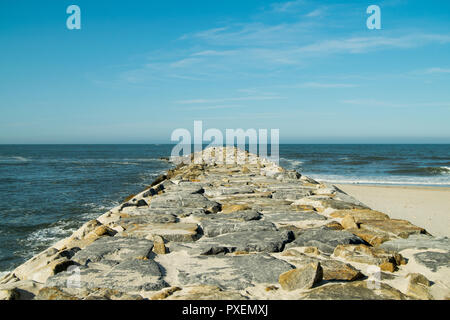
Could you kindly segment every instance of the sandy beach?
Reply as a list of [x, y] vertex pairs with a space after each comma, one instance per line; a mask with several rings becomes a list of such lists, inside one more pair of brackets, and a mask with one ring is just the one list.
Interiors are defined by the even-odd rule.
[[425, 228], [430, 233], [434, 236], [450, 236], [450, 188], [442, 187], [400, 186], [377, 186], [340, 184], [336, 186], [375, 210], [381, 211], [387, 214], [392, 218], [403, 219], [407, 220], [418, 226]]

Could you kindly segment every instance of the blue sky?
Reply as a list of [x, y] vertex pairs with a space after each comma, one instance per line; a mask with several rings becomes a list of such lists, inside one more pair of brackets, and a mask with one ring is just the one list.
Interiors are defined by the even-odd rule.
[[[280, 129], [280, 142], [293, 143], [423, 142], [450, 143], [450, 2], [405, 0], [329, 1], [294, 0], [281, 2], [248, 0], [170, 1], [24, 1], [2, 0], [0, 4], [0, 143], [169, 143], [171, 132], [178, 127], [193, 130], [193, 120], [202, 120], [204, 128]], [[366, 8], [373, 3], [381, 8], [382, 30], [368, 30]], [[81, 8], [81, 30], [68, 30], [66, 8], [74, 3]]]

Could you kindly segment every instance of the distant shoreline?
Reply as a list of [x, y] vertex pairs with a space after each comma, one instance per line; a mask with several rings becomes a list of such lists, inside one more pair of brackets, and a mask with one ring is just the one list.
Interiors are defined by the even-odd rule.
[[449, 190], [450, 192], [450, 185], [435, 185], [431, 184], [427, 185], [423, 184], [414, 184], [390, 183], [392, 184], [386, 183], [366, 183], [352, 182], [354, 183], [348, 182], [332, 182], [323, 180], [319, 181], [323, 183], [332, 184], [338, 186], [338, 185], [349, 186], [353, 186], [376, 187], [396, 188], [413, 189], [438, 189]]

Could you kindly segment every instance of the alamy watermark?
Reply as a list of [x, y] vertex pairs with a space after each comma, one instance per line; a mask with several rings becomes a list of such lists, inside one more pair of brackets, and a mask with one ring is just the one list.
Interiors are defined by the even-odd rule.
[[[71, 15], [66, 19], [66, 25], [69, 30], [75, 30], [73, 29], [80, 30], [81, 28], [81, 10], [79, 6], [72, 4], [67, 7], [66, 13]], [[366, 27], [370, 30], [378, 29], [377, 30], [381, 29], [381, 8], [377, 5], [369, 5], [366, 10], [366, 14], [370, 14], [366, 22]]]
[[67, 7], [66, 12], [66, 13], [71, 15], [66, 19], [66, 25], [69, 30], [77, 29], [77, 30], [81, 29], [81, 10], [79, 6], [77, 5], [71, 5]]
[[[221, 130], [214, 128], [209, 128], [203, 132], [203, 121], [194, 121], [194, 130], [192, 136], [190, 131], [183, 128], [179, 128], [173, 131], [171, 137], [171, 141], [178, 142], [171, 151], [171, 158], [174, 162], [183, 163], [192, 163], [213, 162], [219, 164], [231, 164], [235, 163], [240, 164], [249, 163], [253, 164], [257, 163], [257, 156], [267, 159], [278, 164], [279, 162], [279, 129], [270, 129], [270, 142], [268, 139], [268, 129], [240, 129], [225, 129], [225, 141], [224, 135]], [[231, 147], [236, 146], [238, 149], [245, 150], [248, 144], [248, 152], [244, 155], [235, 153], [233, 148], [223, 148], [224, 146]], [[209, 143], [203, 152], [204, 142]], [[267, 154], [270, 147], [270, 156]], [[193, 157], [189, 156], [193, 153]]]

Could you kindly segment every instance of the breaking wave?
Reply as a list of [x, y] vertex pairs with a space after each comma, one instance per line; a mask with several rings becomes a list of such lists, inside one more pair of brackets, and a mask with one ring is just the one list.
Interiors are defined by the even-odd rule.
[[418, 167], [414, 168], [404, 168], [391, 170], [387, 171], [387, 172], [391, 174], [402, 175], [412, 175], [431, 176], [449, 174], [450, 174], [450, 167]]

